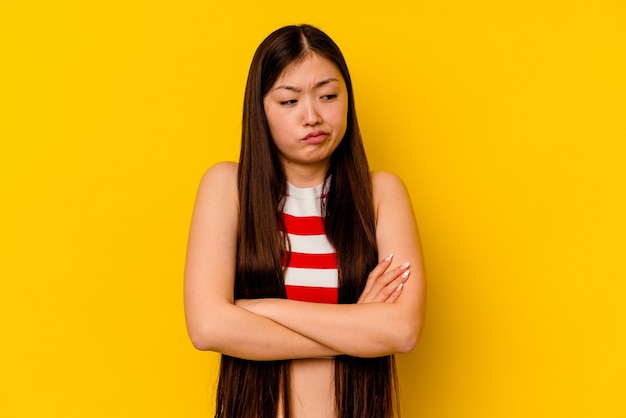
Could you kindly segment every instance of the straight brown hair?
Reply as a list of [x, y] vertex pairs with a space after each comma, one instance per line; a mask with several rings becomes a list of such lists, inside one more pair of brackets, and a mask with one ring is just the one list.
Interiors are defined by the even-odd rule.
[[[329, 189], [323, 210], [326, 235], [337, 251], [339, 278], [339, 304], [355, 304], [363, 290], [368, 275], [378, 262], [375, 231], [375, 222], [370, 174], [356, 115], [351, 79], [342, 53], [332, 39], [322, 31], [310, 25], [282, 27], [271, 34], [258, 46], [249, 71], [244, 100], [242, 138], [238, 174], [239, 222], [235, 285], [235, 298], [286, 298], [281, 260], [287, 245], [280, 233], [282, 204], [286, 191], [286, 178], [270, 133], [263, 105], [263, 99], [285, 68], [304, 59], [309, 54], [316, 54], [334, 63], [340, 71], [346, 84], [348, 96], [348, 118], [345, 136], [333, 154], [327, 175]], [[276, 418], [281, 408], [285, 418], [290, 418], [290, 361], [252, 361], [222, 355], [215, 418]], [[394, 357], [360, 358], [343, 355], [335, 358], [335, 389], [337, 418], [393, 418], [397, 412], [397, 383]]]

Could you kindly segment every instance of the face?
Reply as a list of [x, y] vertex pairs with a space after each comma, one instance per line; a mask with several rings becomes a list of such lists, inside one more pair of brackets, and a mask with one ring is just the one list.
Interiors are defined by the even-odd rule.
[[285, 69], [264, 99], [264, 107], [272, 138], [278, 149], [280, 160], [287, 172], [296, 169], [305, 169], [326, 170], [332, 154], [341, 141], [346, 131], [347, 122], [348, 97], [345, 82], [338, 68], [330, 61], [312, 53], [302, 61]]

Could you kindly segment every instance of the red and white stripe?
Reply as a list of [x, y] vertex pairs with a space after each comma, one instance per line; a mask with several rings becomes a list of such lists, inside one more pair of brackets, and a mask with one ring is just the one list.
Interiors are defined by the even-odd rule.
[[287, 257], [283, 259], [286, 292], [288, 299], [322, 303], [337, 303], [338, 297], [338, 276], [336, 252], [326, 237], [321, 210], [322, 186], [311, 188], [298, 188], [288, 183], [288, 191], [283, 212], [283, 220], [290, 244], [289, 264], [285, 265]]

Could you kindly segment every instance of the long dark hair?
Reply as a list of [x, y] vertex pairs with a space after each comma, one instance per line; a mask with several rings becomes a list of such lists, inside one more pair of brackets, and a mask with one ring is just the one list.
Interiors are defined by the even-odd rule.
[[[344, 137], [332, 156], [327, 176], [330, 185], [326, 201], [324, 222], [327, 236], [337, 251], [339, 278], [339, 304], [355, 303], [363, 290], [367, 276], [378, 261], [370, 174], [356, 115], [351, 79], [343, 56], [337, 45], [322, 31], [309, 25], [283, 27], [270, 34], [259, 46], [253, 58], [248, 77], [244, 101], [242, 139], [238, 175], [239, 199], [239, 223], [235, 286], [235, 298], [286, 297], [281, 259], [287, 245], [279, 231], [281, 206], [286, 192], [286, 178], [278, 158], [278, 152], [272, 140], [263, 105], [263, 99], [285, 68], [304, 59], [311, 52], [334, 63], [340, 71], [347, 87], [348, 101], [347, 129]], [[290, 361], [252, 361], [222, 355], [217, 397], [216, 418], [276, 418], [282, 406], [285, 418], [290, 417]], [[364, 417], [393, 418], [397, 405], [395, 363], [393, 356], [363, 359], [344, 355], [335, 358], [335, 397], [338, 418], [360, 418]]]

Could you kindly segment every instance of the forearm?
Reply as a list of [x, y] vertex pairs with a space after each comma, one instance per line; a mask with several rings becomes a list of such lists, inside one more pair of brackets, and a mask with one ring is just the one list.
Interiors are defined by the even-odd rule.
[[336, 351], [358, 357], [376, 357], [401, 352], [408, 352], [412, 350], [419, 336], [421, 329], [421, 313], [415, 309], [410, 309], [397, 303], [339, 304], [341, 305], [311, 303], [279, 299], [259, 299], [245, 302], [245, 307], [296, 332]]
[[214, 309], [206, 318], [212, 318], [189, 326], [189, 332], [195, 347], [202, 350], [210, 350], [235, 357], [253, 360], [278, 360], [302, 358], [311, 358], [335, 356], [341, 353], [298, 333], [268, 318], [258, 315], [236, 306], [225, 302], [218, 309]]

